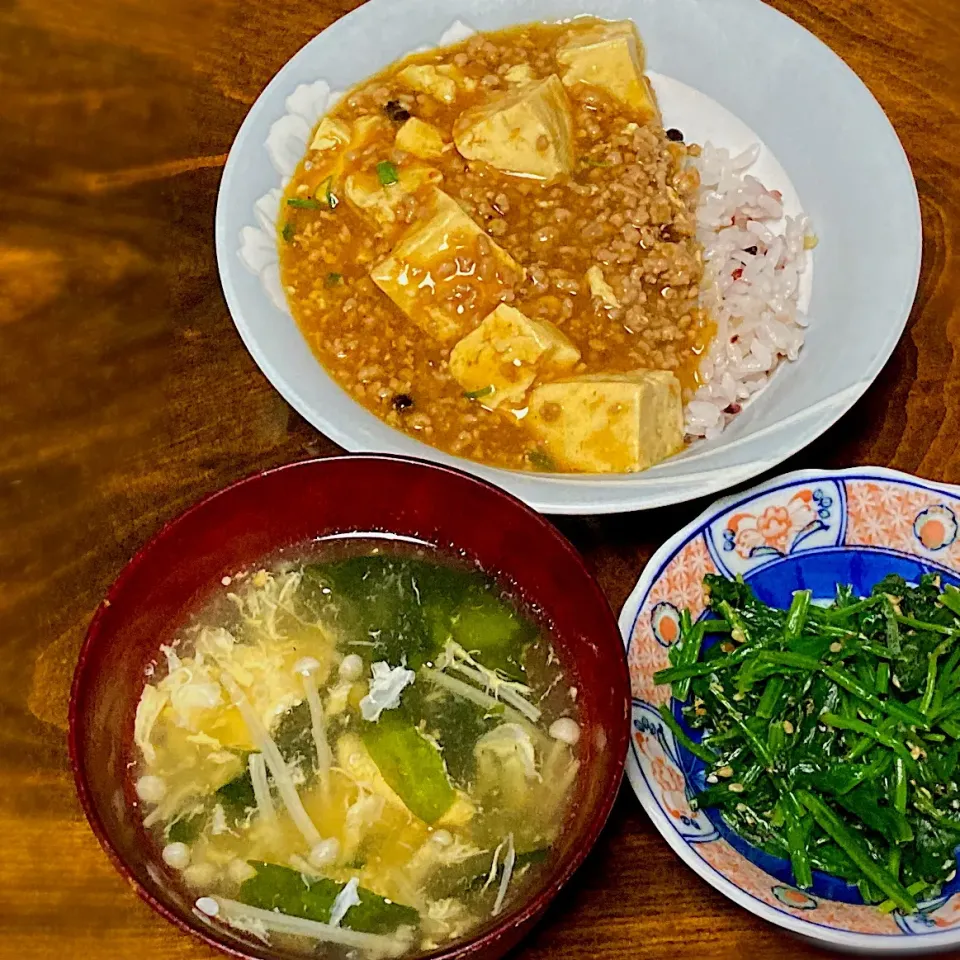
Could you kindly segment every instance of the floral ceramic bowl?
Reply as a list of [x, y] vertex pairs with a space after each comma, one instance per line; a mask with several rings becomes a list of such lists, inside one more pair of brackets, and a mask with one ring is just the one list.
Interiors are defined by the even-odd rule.
[[669, 687], [653, 684], [653, 673], [669, 665], [668, 648], [679, 636], [679, 612], [686, 607], [695, 619], [704, 612], [703, 575], [742, 575], [763, 602], [786, 607], [794, 590], [811, 588], [814, 598], [832, 598], [836, 583], [849, 583], [863, 595], [886, 574], [894, 573], [914, 582], [924, 572], [938, 572], [946, 582], [960, 583], [960, 487], [937, 484], [878, 467], [839, 471], [807, 471], [784, 475], [749, 491], [719, 501], [660, 548], [647, 565], [619, 620], [628, 654], [633, 697], [632, 738], [626, 773], [648, 814], [675, 852], [706, 881], [757, 916], [821, 943], [874, 956], [923, 953], [960, 946], [960, 879], [954, 879], [937, 899], [922, 903], [916, 915], [884, 914], [863, 902], [854, 886], [820, 873], [808, 893], [795, 888], [789, 863], [762, 852], [734, 833], [714, 810], [694, 811], [688, 800], [704, 786], [704, 766], [677, 743], [660, 718], [657, 707], [670, 700]]

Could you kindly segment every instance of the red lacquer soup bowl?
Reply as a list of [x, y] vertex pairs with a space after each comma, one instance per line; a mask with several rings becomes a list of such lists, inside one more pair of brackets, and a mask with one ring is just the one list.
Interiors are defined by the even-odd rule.
[[549, 522], [504, 492], [457, 471], [411, 460], [376, 456], [350, 456], [292, 464], [247, 478], [202, 501], [162, 529], [123, 570], [93, 619], [76, 669], [70, 710], [70, 746], [79, 797], [95, 833], [117, 868], [152, 907], [181, 928], [234, 955], [255, 958], [303, 956], [268, 947], [203, 916], [193, 908], [195, 898], [157, 854], [144, 829], [132, 785], [134, 715], [148, 665], [157, 657], [160, 644], [171, 641], [188, 616], [220, 587], [222, 578], [287, 548], [342, 534], [385, 534], [420, 540], [474, 561], [538, 613], [549, 626], [555, 646], [578, 688], [582, 728], [577, 792], [542, 886], [513, 910], [477, 931], [473, 938], [430, 954], [437, 958], [496, 958], [516, 944], [582, 862], [606, 822], [620, 782], [629, 735], [629, 682], [621, 638], [613, 614], [578, 553]]

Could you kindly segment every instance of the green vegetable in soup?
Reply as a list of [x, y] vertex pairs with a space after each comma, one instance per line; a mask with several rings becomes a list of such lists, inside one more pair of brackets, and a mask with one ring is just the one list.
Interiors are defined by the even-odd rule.
[[495, 393], [495, 387], [492, 385], [489, 385], [473, 391], [467, 391], [463, 393], [463, 396], [468, 399], [480, 399]]
[[536, 631], [496, 591], [493, 584], [470, 572], [414, 559], [378, 555], [351, 558], [337, 563], [304, 566], [304, 584], [316, 608], [333, 607], [338, 624], [369, 638], [373, 647], [358, 646], [357, 653], [372, 661], [381, 660], [393, 664], [403, 662], [414, 671], [436, 657], [451, 638], [476, 655], [488, 669], [499, 669], [514, 679], [522, 679], [524, 672], [522, 658], [525, 647], [536, 638]]
[[323, 562], [297, 563], [286, 556], [274, 566], [240, 572], [157, 660], [167, 662], [147, 681], [136, 716], [134, 738], [142, 758], [135, 788], [159, 846], [182, 842], [189, 848], [164, 850], [164, 859], [198, 898], [214, 898], [221, 918], [297, 952], [325, 942], [336, 956], [393, 956], [459, 940], [531, 891], [560, 830], [581, 761], [575, 745], [548, 736], [554, 720], [577, 724], [574, 691], [551, 645], [493, 581], [466, 565], [446, 565], [422, 549], [387, 549], [379, 540], [372, 545], [336, 544]]
[[362, 733], [363, 741], [385, 781], [394, 790], [411, 812], [427, 823], [435, 823], [450, 807], [457, 797], [448, 777], [441, 752], [435, 744], [423, 735], [397, 711], [383, 713], [377, 723], [364, 723]]
[[214, 794], [215, 802], [221, 804], [229, 821], [235, 822], [244, 818], [251, 808], [256, 808], [256, 800], [250, 775], [247, 770], [243, 773], [218, 789]]
[[165, 832], [166, 840], [171, 843], [178, 842], [190, 844], [195, 841], [201, 834], [209, 818], [209, 811], [204, 808], [201, 812], [188, 813], [171, 822]]
[[314, 589], [319, 601], [334, 609], [337, 623], [372, 646], [357, 645], [357, 652], [366, 659], [398, 664], [404, 659], [410, 668], [416, 669], [438, 650], [424, 617], [423, 606], [424, 591], [428, 592], [432, 572], [424, 570], [425, 564], [382, 555], [355, 557], [327, 565], [309, 565], [304, 568], [305, 583]]
[[452, 637], [466, 650], [470, 652], [488, 669], [498, 669], [513, 679], [521, 679], [524, 671], [519, 652], [533, 639], [528, 625], [522, 622], [515, 612], [491, 595], [470, 596], [452, 622]]
[[197, 840], [211, 820], [216, 805], [222, 807], [227, 826], [233, 827], [244, 821], [256, 804], [249, 772], [245, 770], [241, 774], [221, 786], [209, 797], [170, 822], [165, 832], [166, 842], [192, 843]]
[[[478, 891], [488, 884], [492, 886], [502, 872], [502, 863], [497, 863], [497, 868], [493, 869], [492, 853], [487, 852], [470, 857], [463, 861], [445, 866], [436, 873], [429, 884], [430, 895], [440, 898], [461, 897]], [[550, 848], [542, 847], [532, 850], [516, 853], [514, 867], [514, 875], [521, 875], [525, 868], [544, 863], [549, 859]], [[493, 871], [493, 882], [489, 879]]]
[[317, 763], [316, 747], [311, 735], [311, 716], [308, 702], [302, 702], [282, 714], [276, 723], [273, 733], [273, 738], [286, 762], [298, 765], [305, 776], [311, 776], [315, 771]]
[[473, 781], [476, 767], [474, 744], [501, 720], [471, 701], [452, 696], [430, 696], [431, 686], [417, 682], [406, 690], [403, 695], [405, 711], [408, 717], [422, 717], [425, 721], [426, 730], [435, 740], [443, 745], [443, 757], [450, 779], [461, 788], [468, 789]]
[[[237, 899], [246, 905], [327, 924], [335, 900], [346, 884], [325, 878], [315, 878], [277, 864], [254, 861], [249, 864], [257, 871], [257, 875], [243, 882]], [[357, 891], [360, 902], [348, 910], [342, 921], [342, 927], [365, 933], [389, 933], [404, 925], [415, 925], [419, 923], [419, 913], [411, 907], [392, 902], [360, 886]]]

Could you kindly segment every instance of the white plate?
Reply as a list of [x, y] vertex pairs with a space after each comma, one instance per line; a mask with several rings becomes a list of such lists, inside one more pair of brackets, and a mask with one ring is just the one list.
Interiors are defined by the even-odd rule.
[[[915, 182], [897, 136], [871, 93], [841, 59], [798, 24], [756, 0], [459, 0], [455, 22], [448, 0], [371, 0], [309, 42], [278, 73], [256, 101], [237, 135], [222, 178], [216, 218], [217, 253], [224, 294], [242, 339], [269, 380], [299, 413], [347, 450], [394, 452], [458, 466], [499, 485], [546, 513], [608, 513], [659, 506], [717, 492], [766, 471], [820, 435], [854, 404], [881, 370], [901, 335], [915, 296], [921, 257], [921, 223]], [[433, 46], [468, 27], [483, 31], [531, 21], [552, 21], [587, 13], [607, 19], [633, 19], [641, 31], [668, 125], [680, 127], [689, 139], [710, 138], [719, 146], [735, 148], [757, 139], [765, 145], [762, 173], [795, 209], [801, 202], [821, 240], [814, 255], [816, 280], [808, 294], [810, 326], [800, 361], [782, 366], [769, 385], [717, 439], [701, 443], [644, 473], [629, 475], [540, 475], [495, 469], [446, 455], [384, 424], [349, 397], [317, 362], [285, 306], [279, 284], [274, 227], [280, 188], [302, 155], [311, 125], [327, 107], [331, 90], [341, 92], [417, 48]]]

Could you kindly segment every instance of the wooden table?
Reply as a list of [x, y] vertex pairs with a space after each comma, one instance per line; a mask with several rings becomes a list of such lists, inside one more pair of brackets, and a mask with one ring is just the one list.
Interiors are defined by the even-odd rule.
[[[140, 543], [196, 498], [254, 470], [337, 449], [288, 408], [255, 367], [230, 323], [217, 278], [212, 232], [219, 169], [243, 116], [269, 78], [304, 42], [356, 4], [351, 0], [0, 0], [0, 625], [0, 956], [13, 958], [198, 960], [215, 955], [154, 916], [122, 883], [93, 839], [75, 799], [65, 743], [68, 690], [77, 649], [98, 599]], [[871, 86], [903, 139], [919, 185], [926, 237], [920, 293], [906, 335], [874, 387], [836, 427], [786, 466], [884, 464], [941, 480], [960, 480], [959, 344], [960, 90], [948, 87], [960, 48], [954, 0], [778, 0], [775, 4], [832, 45]], [[527, 957], [668, 958], [693, 945], [701, 958], [822, 956], [737, 908], [679, 864], [625, 788], [608, 829], [583, 869], [520, 953]], [[705, 505], [694, 503], [650, 514], [564, 521], [559, 524], [583, 552], [617, 609], [654, 547]]]

